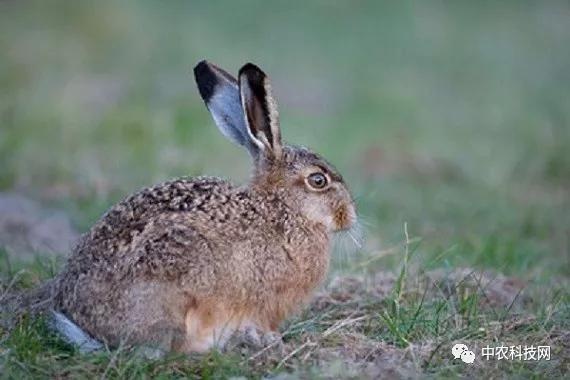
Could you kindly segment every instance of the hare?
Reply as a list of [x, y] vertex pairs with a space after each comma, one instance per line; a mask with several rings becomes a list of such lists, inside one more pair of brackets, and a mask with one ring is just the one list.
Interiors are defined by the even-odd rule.
[[62, 272], [54, 280], [52, 286], [52, 305], [61, 332], [78, 342], [93, 338], [113, 347], [125, 341], [131, 344], [155, 344], [166, 350], [195, 352], [223, 346], [232, 334], [249, 329], [266, 334], [276, 333], [281, 322], [305, 303], [327, 273], [331, 237], [334, 232], [349, 229], [356, 221], [356, 210], [347, 186], [335, 168], [318, 155], [305, 148], [282, 144], [277, 108], [268, 78], [262, 70], [250, 62], [241, 68], [237, 79], [211, 63], [202, 60], [194, 69], [198, 89], [217, 126], [224, 136], [247, 149], [253, 161], [253, 173], [248, 185], [236, 186], [220, 178], [206, 177], [176, 179], [137, 192], [111, 208], [79, 241]]

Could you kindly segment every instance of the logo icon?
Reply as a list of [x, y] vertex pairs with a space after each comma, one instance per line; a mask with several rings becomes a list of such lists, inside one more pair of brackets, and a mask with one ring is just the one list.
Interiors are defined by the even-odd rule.
[[475, 355], [473, 351], [470, 351], [466, 345], [464, 344], [458, 343], [453, 346], [451, 350], [453, 355], [454, 359], [458, 359], [459, 358], [465, 363], [469, 364], [473, 363], [475, 359]]

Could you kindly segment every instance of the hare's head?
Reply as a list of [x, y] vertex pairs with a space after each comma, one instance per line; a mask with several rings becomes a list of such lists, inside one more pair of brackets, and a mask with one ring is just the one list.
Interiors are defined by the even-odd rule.
[[254, 191], [285, 194], [286, 200], [312, 221], [324, 225], [329, 231], [348, 230], [356, 220], [355, 206], [345, 183], [334, 167], [317, 154], [305, 148], [282, 144], [277, 107], [271, 92], [270, 80], [261, 69], [249, 62], [241, 68], [237, 80], [225, 71], [203, 60], [195, 67], [194, 71], [199, 90], [219, 129], [226, 137], [247, 149], [254, 161], [254, 171], [250, 185]]

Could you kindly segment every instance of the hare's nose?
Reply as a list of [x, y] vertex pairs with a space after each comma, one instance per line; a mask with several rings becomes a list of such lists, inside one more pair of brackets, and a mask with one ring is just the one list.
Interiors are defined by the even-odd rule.
[[338, 230], [346, 230], [350, 228], [356, 220], [356, 216], [353, 207], [346, 205], [340, 205], [334, 210], [333, 215], [334, 227]]

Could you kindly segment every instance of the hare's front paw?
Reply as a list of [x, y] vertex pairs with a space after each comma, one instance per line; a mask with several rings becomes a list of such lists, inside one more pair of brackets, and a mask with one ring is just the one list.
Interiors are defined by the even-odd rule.
[[232, 350], [236, 348], [242, 348], [254, 350], [259, 350], [267, 348], [279, 348], [283, 346], [281, 334], [271, 331], [267, 332], [252, 326], [249, 326], [236, 331], [226, 346], [226, 350]]

